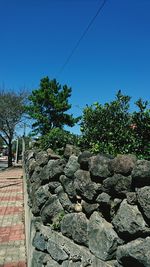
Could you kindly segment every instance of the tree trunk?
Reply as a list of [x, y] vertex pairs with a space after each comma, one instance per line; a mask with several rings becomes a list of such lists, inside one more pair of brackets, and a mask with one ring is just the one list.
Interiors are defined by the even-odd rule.
[[8, 167], [11, 167], [12, 165], [12, 145], [11, 141], [9, 141], [8, 150]]

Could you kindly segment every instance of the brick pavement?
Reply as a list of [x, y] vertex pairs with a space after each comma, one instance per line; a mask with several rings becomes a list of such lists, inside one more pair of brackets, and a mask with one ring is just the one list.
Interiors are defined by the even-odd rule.
[[13, 167], [0, 171], [0, 267], [26, 267], [25, 243], [24, 224], [24, 220], [23, 197], [23, 188], [22, 169], [17, 167]]

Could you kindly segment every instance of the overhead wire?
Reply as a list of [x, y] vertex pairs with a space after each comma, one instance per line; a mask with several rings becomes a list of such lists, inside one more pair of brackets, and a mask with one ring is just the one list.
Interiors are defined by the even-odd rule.
[[60, 75], [63, 71], [70, 60], [80, 44], [83, 39], [89, 30], [99, 14], [101, 12], [105, 5], [107, 1], [108, 0], [103, 0], [102, 4], [99, 7], [97, 11], [90, 21], [89, 23], [83, 32], [81, 36], [76, 43], [69, 55], [62, 66], [58, 72], [58, 74], [56, 76]]

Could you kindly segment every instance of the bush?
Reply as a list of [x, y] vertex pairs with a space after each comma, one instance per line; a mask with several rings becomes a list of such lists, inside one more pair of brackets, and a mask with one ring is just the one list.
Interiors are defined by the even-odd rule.
[[45, 150], [49, 148], [53, 149], [54, 151], [60, 153], [58, 154], [63, 154], [64, 149], [66, 145], [67, 144], [78, 145], [78, 143], [79, 137], [76, 135], [62, 129], [58, 128], [53, 128], [48, 134], [41, 136], [38, 142], [41, 148]]

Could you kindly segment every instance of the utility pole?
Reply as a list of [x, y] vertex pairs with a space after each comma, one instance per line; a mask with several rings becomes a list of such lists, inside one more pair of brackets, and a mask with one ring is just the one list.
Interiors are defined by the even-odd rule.
[[18, 137], [16, 140], [16, 151], [15, 164], [19, 163], [18, 162], [18, 144], [19, 146]]

